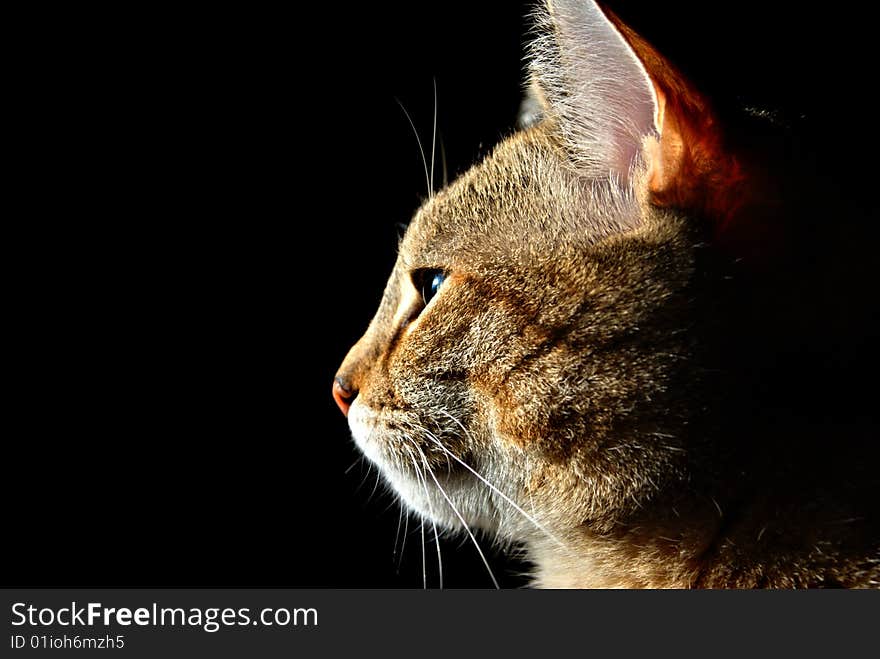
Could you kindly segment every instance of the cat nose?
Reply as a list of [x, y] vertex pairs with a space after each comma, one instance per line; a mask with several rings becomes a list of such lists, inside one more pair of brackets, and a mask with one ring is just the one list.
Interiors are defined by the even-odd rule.
[[343, 414], [347, 417], [350, 406], [357, 394], [357, 389], [348, 381], [342, 376], [338, 376], [333, 380], [332, 390], [332, 394], [335, 401]]

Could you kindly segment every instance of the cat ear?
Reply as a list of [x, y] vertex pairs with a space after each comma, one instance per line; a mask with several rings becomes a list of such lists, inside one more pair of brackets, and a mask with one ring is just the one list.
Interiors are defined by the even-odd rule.
[[532, 45], [532, 78], [546, 101], [548, 117], [552, 117], [577, 168], [590, 177], [614, 176], [627, 181], [641, 158], [645, 138], [658, 135], [658, 104], [654, 88], [646, 70], [619, 31], [594, 2], [587, 0], [548, 0], [546, 13], [539, 15], [538, 38]]
[[533, 83], [541, 90], [546, 105], [545, 114], [553, 118], [576, 167], [588, 177], [615, 177], [625, 183], [632, 182], [636, 171], [646, 171], [646, 183], [654, 204], [684, 208], [723, 220], [735, 210], [743, 177], [736, 159], [724, 149], [719, 124], [706, 101], [671, 64], [651, 46], [610, 12], [604, 12], [593, 0], [548, 0], [546, 13], [539, 17], [539, 38], [533, 43], [532, 60]]

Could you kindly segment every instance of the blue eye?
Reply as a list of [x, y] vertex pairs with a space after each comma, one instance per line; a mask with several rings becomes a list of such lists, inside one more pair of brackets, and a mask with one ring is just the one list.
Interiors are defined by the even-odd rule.
[[413, 276], [413, 280], [416, 288], [419, 292], [426, 307], [439, 290], [446, 278], [446, 273], [440, 270], [432, 269], [417, 271]]

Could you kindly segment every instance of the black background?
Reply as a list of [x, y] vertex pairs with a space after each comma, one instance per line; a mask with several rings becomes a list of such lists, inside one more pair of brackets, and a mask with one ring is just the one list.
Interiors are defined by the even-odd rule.
[[[400, 568], [394, 551], [399, 509], [358, 455], [329, 393], [334, 370], [371, 318], [394, 259], [398, 234], [427, 192], [419, 149], [398, 101], [410, 112], [424, 145], [429, 149], [436, 79], [438, 124], [451, 177], [469, 167], [514, 127], [521, 89], [527, 4], [455, 2], [310, 4], [282, 9], [158, 9], [86, 13], [80, 8], [22, 18], [13, 69], [21, 90], [10, 94], [22, 117], [14, 131], [24, 142], [12, 182], [25, 202], [18, 209], [22, 234], [8, 246], [22, 262], [9, 283], [18, 304], [7, 320], [17, 331], [10, 353], [22, 367], [13, 369], [4, 465], [6, 578], [17, 585], [164, 587], [422, 587], [419, 526], [411, 522]], [[830, 185], [858, 187], [870, 182], [867, 166], [874, 153], [871, 51], [867, 13], [843, 2], [814, 11], [803, 2], [609, 3], [723, 106], [770, 108], [815, 144]], [[473, 547], [456, 537], [442, 542], [446, 586], [492, 586]], [[524, 566], [487, 551], [502, 585], [519, 586]], [[433, 543], [427, 545], [428, 584], [437, 585]], [[435, 186], [441, 180], [439, 145]]]

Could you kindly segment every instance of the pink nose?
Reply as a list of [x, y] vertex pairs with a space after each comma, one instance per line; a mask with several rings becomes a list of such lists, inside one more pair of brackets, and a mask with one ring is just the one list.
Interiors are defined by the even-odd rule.
[[335, 378], [332, 387], [332, 394], [335, 401], [346, 418], [355, 394], [342, 382], [340, 378]]

